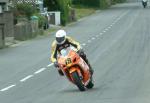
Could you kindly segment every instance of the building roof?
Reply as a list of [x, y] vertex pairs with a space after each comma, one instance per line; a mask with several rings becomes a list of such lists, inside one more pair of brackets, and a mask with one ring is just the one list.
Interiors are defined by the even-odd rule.
[[9, 2], [9, 0], [0, 0], [0, 2]]

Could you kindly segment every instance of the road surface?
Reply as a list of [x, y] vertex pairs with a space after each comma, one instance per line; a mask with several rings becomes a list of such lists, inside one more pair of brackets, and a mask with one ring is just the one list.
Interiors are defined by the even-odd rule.
[[95, 87], [91, 90], [87, 90], [86, 92], [80, 92], [75, 86], [68, 82], [65, 78], [58, 75], [57, 71], [49, 61], [50, 51], [50, 45], [54, 39], [54, 35], [49, 36], [32, 40], [26, 41], [19, 44], [6, 49], [0, 50], [0, 103], [150, 103], [150, 8], [143, 9], [140, 3], [126, 3], [124, 4], [118, 4], [114, 6], [107, 10], [102, 11], [98, 11], [94, 14], [88, 17], [83, 18], [78, 22], [71, 25], [65, 28], [69, 35], [79, 41], [82, 45], [95, 71], [94, 76]]

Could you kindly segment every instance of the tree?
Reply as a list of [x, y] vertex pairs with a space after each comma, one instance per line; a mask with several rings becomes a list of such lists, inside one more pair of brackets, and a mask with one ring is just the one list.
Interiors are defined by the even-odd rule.
[[15, 13], [17, 17], [27, 17], [29, 20], [30, 18], [34, 13], [38, 12], [36, 6], [35, 8], [32, 4], [28, 3], [21, 3], [16, 5], [16, 9]]
[[91, 0], [72, 0], [72, 3], [76, 5], [77, 3], [77, 5], [81, 5], [93, 7], [99, 7], [100, 0], [93, 0], [95, 1]]

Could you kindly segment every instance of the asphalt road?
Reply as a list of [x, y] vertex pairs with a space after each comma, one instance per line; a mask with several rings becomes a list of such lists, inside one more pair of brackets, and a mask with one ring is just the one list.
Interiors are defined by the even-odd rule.
[[88, 90], [85, 92], [80, 92], [75, 86], [68, 82], [65, 78], [58, 75], [57, 70], [53, 67], [49, 61], [50, 51], [50, 47], [51, 43], [54, 38], [54, 35], [49, 36], [32, 40], [26, 41], [20, 44], [6, 49], [0, 50], [0, 103], [150, 103], [150, 36], [150, 8], [143, 9], [140, 3], [127, 3], [123, 4], [119, 4], [114, 6], [108, 10], [100, 11], [73, 24], [65, 28], [70, 36], [71, 36], [77, 40], [81, 43], [95, 71], [94, 76], [95, 86], [92, 90]]

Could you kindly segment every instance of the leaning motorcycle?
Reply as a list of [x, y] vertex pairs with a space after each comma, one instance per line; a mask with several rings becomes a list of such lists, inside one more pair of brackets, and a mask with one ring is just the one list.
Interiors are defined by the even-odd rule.
[[147, 5], [147, 1], [142, 1], [142, 4], [145, 9]]
[[77, 50], [73, 47], [70, 47], [66, 48], [60, 51], [60, 53], [57, 58], [59, 67], [67, 78], [68, 78], [68, 80], [77, 86], [80, 91], [86, 91], [84, 90], [89, 89], [93, 88], [94, 84], [93, 81], [92, 76], [89, 70], [89, 67], [85, 61], [77, 54]]

